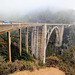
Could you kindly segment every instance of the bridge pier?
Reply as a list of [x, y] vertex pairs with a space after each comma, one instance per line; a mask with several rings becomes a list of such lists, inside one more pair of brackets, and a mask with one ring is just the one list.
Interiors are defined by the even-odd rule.
[[28, 28], [26, 28], [26, 45], [25, 43], [27, 54], [28, 52]]
[[36, 27], [34, 27], [34, 54], [36, 57]]
[[59, 31], [60, 35], [59, 34], [60, 38], [60, 45], [59, 46], [63, 45], [62, 44], [63, 36], [64, 30], [64, 26], [63, 24], [60, 28], [60, 33]]
[[41, 60], [40, 58], [41, 54], [41, 42], [42, 30], [40, 30], [42, 29], [38, 30], [38, 59]]
[[60, 42], [59, 44], [60, 39], [59, 34], [59, 30], [58, 32], [55, 28], [56, 32], [56, 41], [55, 46], [59, 46]]
[[36, 57], [38, 60], [38, 27], [36, 30]]
[[31, 39], [31, 45], [32, 57], [34, 53], [34, 44], [33, 39], [34, 41], [33, 34], [33, 29], [32, 27]]
[[44, 54], [43, 59], [43, 63], [45, 63], [46, 53], [46, 37], [47, 31], [47, 27], [48, 26], [44, 25]]
[[8, 52], [9, 62], [11, 62], [11, 41], [10, 32], [7, 32], [7, 36], [8, 46]]
[[41, 43], [41, 47], [40, 60], [44, 63], [45, 63], [46, 53], [46, 39], [47, 29], [46, 25], [44, 25], [42, 26], [42, 30]]
[[31, 45], [32, 57], [33, 55], [34, 54], [38, 60], [38, 28], [34, 27], [36, 28], [32, 28], [31, 41]]

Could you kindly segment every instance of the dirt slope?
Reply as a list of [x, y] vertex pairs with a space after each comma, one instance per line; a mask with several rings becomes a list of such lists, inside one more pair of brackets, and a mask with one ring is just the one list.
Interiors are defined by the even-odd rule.
[[50, 67], [52, 68], [48, 68], [37, 70], [36, 70], [32, 72], [28, 71], [25, 71], [17, 72], [10, 75], [64, 75], [66, 74], [57, 68]]

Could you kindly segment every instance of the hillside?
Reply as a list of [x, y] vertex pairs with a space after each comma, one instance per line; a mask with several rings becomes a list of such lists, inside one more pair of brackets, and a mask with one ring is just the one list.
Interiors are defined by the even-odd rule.
[[17, 21], [24, 22], [32, 22], [37, 23], [35, 22], [42, 23], [71, 23], [75, 22], [75, 10], [65, 10], [54, 12], [50, 10], [44, 10], [46, 11], [40, 11], [42, 12], [38, 11], [40, 12], [36, 11], [35, 11], [31, 13], [30, 13], [27, 15], [21, 16], [21, 17], [16, 19]]

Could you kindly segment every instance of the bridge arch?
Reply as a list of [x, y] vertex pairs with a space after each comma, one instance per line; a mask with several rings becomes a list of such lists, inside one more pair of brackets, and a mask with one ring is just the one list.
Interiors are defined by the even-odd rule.
[[46, 44], [46, 48], [49, 42], [49, 38], [50, 39], [53, 32], [55, 29], [56, 35], [56, 41], [55, 45], [57, 46], [59, 44], [60, 38], [59, 39], [60, 33], [59, 35], [60, 32], [59, 27], [56, 26], [52, 28], [50, 32], [49, 33], [49, 29], [46, 35], [48, 34], [48, 36], [46, 42], [47, 40]]
[[[49, 38], [50, 39], [52, 34], [55, 29], [56, 33], [56, 41], [55, 45], [58, 46], [60, 46], [60, 28], [57, 26], [56, 26], [52, 28], [50, 32], [49, 29], [50, 31], [50, 27], [46, 33], [46, 40], [43, 40], [47, 42], [46, 43], [44, 46], [44, 54], [43, 59], [43, 63], [45, 63], [46, 53], [47, 46], [49, 42]], [[44, 43], [45, 43], [45, 42], [44, 41]]]

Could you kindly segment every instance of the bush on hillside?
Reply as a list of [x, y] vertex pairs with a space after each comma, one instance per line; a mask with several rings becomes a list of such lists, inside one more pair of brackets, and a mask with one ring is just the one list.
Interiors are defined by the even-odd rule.
[[49, 56], [51, 57], [47, 57], [46, 60], [47, 61], [46, 64], [47, 67], [59, 67], [60, 70], [64, 71], [66, 75], [75, 75], [75, 65], [70, 65], [69, 61], [68, 63], [63, 62], [63, 60], [60, 61], [57, 57], [53, 56]]
[[0, 57], [0, 64], [4, 62], [5, 62], [5, 60], [1, 55]]
[[65, 72], [66, 75], [75, 75], [75, 69], [71, 66], [70, 65], [63, 62], [62, 62], [58, 64], [59, 69]]
[[47, 67], [53, 66], [59, 63], [60, 61], [57, 57], [53, 56], [49, 56], [51, 57], [47, 57], [46, 60], [47, 61], [46, 64]]
[[22, 61], [16, 60], [16, 61], [12, 63], [8, 62], [7, 63], [5, 62], [0, 64], [0, 75], [6, 75], [10, 73], [12, 73], [16, 71], [28, 70], [33, 71], [34, 69], [33, 65], [35, 64], [32, 62], [27, 61], [29, 62], [26, 61]]

